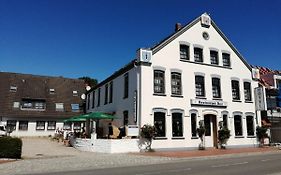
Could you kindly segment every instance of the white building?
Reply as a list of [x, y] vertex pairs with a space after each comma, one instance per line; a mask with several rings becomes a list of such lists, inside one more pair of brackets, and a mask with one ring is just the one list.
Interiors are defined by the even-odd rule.
[[[140, 127], [146, 124], [150, 124], [155, 125], [158, 131], [157, 136], [153, 142], [152, 147], [157, 149], [186, 148], [197, 148], [200, 141], [196, 133], [196, 129], [200, 120], [204, 120], [205, 126], [207, 129], [205, 140], [206, 147], [217, 147], [217, 132], [219, 128], [219, 122], [222, 121], [231, 130], [231, 136], [228, 142], [228, 147], [254, 146], [256, 144], [255, 132], [255, 128], [258, 122], [255, 113], [255, 108], [253, 92], [258, 83], [252, 79], [251, 67], [237, 50], [207, 14], [203, 14], [188, 24], [182, 27], [177, 23], [175, 33], [174, 33], [154, 47], [146, 49], [140, 49], [135, 60], [130, 63], [99, 84], [96, 88], [88, 92], [87, 97], [87, 112], [100, 111], [114, 114], [120, 118], [112, 122], [118, 126], [135, 124]], [[103, 125], [104, 129], [103, 134], [107, 134], [106, 125]]]

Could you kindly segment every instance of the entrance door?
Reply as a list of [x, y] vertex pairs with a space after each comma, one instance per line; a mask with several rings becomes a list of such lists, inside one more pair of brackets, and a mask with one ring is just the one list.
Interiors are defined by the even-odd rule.
[[205, 138], [206, 136], [206, 141], [208, 142], [212, 142], [212, 143], [206, 145], [210, 145], [211, 144], [213, 147], [218, 148], [217, 135], [217, 120], [215, 115], [208, 114], [204, 116], [204, 124], [206, 129]]

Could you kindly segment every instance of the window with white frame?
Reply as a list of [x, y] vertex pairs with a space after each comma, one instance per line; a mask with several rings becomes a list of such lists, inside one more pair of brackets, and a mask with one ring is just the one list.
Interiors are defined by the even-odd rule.
[[78, 96], [78, 91], [74, 90], [73, 92], [73, 96]]
[[56, 121], [48, 121], [47, 124], [47, 130], [55, 130], [56, 128]]
[[210, 53], [210, 60], [211, 64], [216, 65], [218, 65], [219, 64], [218, 53], [217, 51], [211, 50]]
[[50, 90], [49, 88], [49, 93], [51, 94], [55, 94], [55, 89], [51, 88]]
[[222, 53], [223, 66], [226, 67], [230, 67], [231, 65], [230, 58], [230, 54], [226, 53]]
[[166, 135], [166, 130], [165, 113], [161, 112], [154, 112], [154, 124], [156, 131], [156, 137], [165, 137]]
[[79, 130], [80, 132], [81, 128], [81, 122], [74, 122], [73, 127], [74, 130]]
[[36, 124], [36, 130], [45, 130], [45, 121], [37, 121]]
[[224, 114], [223, 117], [223, 127], [228, 128], [228, 115]]
[[154, 70], [154, 93], [160, 94], [164, 94], [165, 92], [165, 72], [161, 70]]
[[234, 124], [235, 132], [235, 136], [243, 136], [243, 132], [242, 125], [243, 127], [242, 122], [242, 116], [238, 115], [235, 115], [234, 118]]
[[196, 75], [195, 78], [195, 84], [196, 96], [199, 97], [204, 97], [205, 95], [205, 87], [204, 76], [198, 75]]
[[172, 72], [171, 75], [171, 85], [172, 95], [182, 95], [182, 91], [181, 78], [181, 73], [176, 72]]
[[233, 80], [231, 81], [232, 89], [232, 96], [233, 100], [240, 100], [240, 94], [239, 81], [235, 80]]
[[80, 111], [79, 108], [79, 104], [71, 104], [72, 113], [73, 112], [79, 112]]
[[13, 131], [16, 130], [16, 122], [18, 121], [14, 120], [7, 120], [7, 128], [9, 128]]
[[203, 49], [201, 48], [196, 48], [195, 46], [194, 51], [194, 61], [197, 62], [203, 62]]
[[10, 86], [10, 92], [17, 92], [17, 86]]
[[14, 102], [13, 104], [13, 108], [19, 108], [20, 106], [20, 102]]
[[64, 104], [62, 103], [57, 103], [55, 104], [56, 108], [56, 111], [64, 111]]
[[218, 78], [212, 78], [212, 88], [213, 98], [221, 98], [221, 86], [220, 79]]
[[172, 136], [175, 137], [182, 137], [183, 135], [183, 124], [182, 113], [172, 113]]
[[251, 83], [249, 82], [244, 82], [244, 91], [245, 101], [252, 101], [251, 88]]
[[21, 131], [27, 131], [28, 129], [28, 121], [19, 121], [19, 125], [18, 129]]
[[187, 60], [189, 60], [189, 46], [188, 45], [180, 44], [180, 59]]
[[71, 127], [72, 123], [70, 122], [64, 122], [63, 127], [64, 130], [71, 130]]
[[246, 116], [247, 130], [247, 135], [250, 136], [254, 136], [254, 131], [255, 133], [254, 128], [254, 117], [252, 116]]

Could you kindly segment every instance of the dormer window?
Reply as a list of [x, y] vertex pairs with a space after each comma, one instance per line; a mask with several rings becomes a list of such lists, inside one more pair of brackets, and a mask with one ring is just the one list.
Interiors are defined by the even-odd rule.
[[10, 92], [17, 92], [17, 86], [10, 86]]
[[78, 96], [78, 91], [73, 91], [73, 96]]
[[50, 94], [55, 94], [55, 89], [49, 89]]

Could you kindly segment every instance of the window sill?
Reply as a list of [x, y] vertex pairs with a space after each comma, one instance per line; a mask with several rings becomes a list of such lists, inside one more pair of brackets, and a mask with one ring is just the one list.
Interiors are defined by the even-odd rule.
[[253, 103], [253, 101], [245, 101], [245, 103]]
[[128, 97], [123, 97], [123, 99], [127, 99], [129, 97], [127, 96]]
[[205, 99], [206, 101], [207, 98], [203, 96], [201, 97], [202, 96], [197, 96], [194, 98], [199, 99]]
[[155, 93], [152, 95], [157, 96], [168, 96], [165, 94], [159, 93]]
[[234, 100], [233, 98], [232, 102], [243, 102], [240, 100]]
[[235, 136], [235, 138], [244, 138], [244, 136]]
[[247, 136], [247, 138], [256, 138], [256, 136]]
[[223, 101], [223, 99], [221, 98], [214, 98], [211, 100]]
[[183, 98], [183, 96], [181, 95], [171, 95], [171, 97]]
[[172, 137], [172, 140], [182, 140], [186, 138], [183, 137]]
[[167, 140], [167, 137], [155, 137], [154, 140]]
[[191, 139], [199, 139], [199, 137], [192, 136]]

